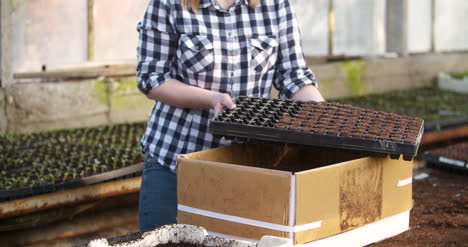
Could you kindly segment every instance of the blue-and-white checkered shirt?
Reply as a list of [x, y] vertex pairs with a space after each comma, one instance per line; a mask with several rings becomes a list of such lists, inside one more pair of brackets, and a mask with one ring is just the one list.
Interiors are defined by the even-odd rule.
[[[196, 14], [189, 10], [181, 7], [180, 0], [151, 0], [143, 20], [138, 24], [139, 36], [137, 75], [139, 91], [145, 93], [172, 78], [193, 86], [229, 94], [233, 97], [244, 96], [270, 97], [271, 86], [274, 85], [279, 91], [279, 98], [289, 98], [304, 85], [316, 83], [314, 75], [306, 65], [300, 42], [300, 35], [293, 8], [289, 0], [264, 0], [255, 8], [250, 8], [247, 0], [237, 0], [234, 6], [226, 10], [222, 9], [215, 0], [201, 0], [199, 8]], [[142, 149], [156, 158], [161, 165], [168, 166], [175, 172], [177, 155], [230, 144], [226, 139], [214, 137], [208, 132], [209, 121], [213, 116], [213, 110], [185, 109], [179, 108], [160, 102], [156, 102], [149, 120], [147, 129], [142, 139]]]

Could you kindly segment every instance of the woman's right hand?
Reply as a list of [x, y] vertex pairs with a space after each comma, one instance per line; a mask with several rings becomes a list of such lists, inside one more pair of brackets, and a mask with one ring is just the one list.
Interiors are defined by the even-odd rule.
[[214, 109], [216, 115], [224, 108], [233, 109], [236, 107], [229, 94], [221, 93], [197, 87], [186, 84], [174, 79], [171, 79], [164, 83], [163, 83], [157, 87], [150, 90], [147, 95], [148, 98], [153, 100], [160, 101], [166, 104], [181, 108], [200, 109]]
[[212, 96], [211, 101], [212, 99], [212, 107], [214, 110], [216, 115], [220, 112], [225, 108], [232, 109], [236, 108], [236, 106], [229, 95], [225, 93], [214, 93]]

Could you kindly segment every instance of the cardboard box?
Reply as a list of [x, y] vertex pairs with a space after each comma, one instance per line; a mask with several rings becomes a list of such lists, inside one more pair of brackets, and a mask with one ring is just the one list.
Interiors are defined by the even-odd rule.
[[178, 223], [202, 226], [209, 231], [251, 239], [259, 239], [265, 235], [289, 238], [295, 243], [304, 243], [324, 238], [355, 229], [369, 224], [410, 210], [412, 206], [412, 162], [387, 158], [368, 157], [355, 152], [330, 149], [274, 144], [240, 144], [178, 156]]

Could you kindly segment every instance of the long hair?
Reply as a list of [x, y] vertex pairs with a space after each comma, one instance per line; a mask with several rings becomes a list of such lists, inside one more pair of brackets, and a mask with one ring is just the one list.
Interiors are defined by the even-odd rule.
[[[200, 2], [200, 0], [181, 0], [181, 4], [183, 8], [187, 8], [191, 10], [195, 13], [197, 12]], [[254, 8], [259, 4], [260, 0], [249, 0], [249, 7]]]

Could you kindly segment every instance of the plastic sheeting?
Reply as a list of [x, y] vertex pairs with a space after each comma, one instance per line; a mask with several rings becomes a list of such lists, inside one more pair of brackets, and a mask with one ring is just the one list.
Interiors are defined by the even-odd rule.
[[435, 45], [436, 51], [443, 51], [468, 50], [468, 23], [467, 19], [468, 13], [468, 1], [464, 0], [436, 0], [435, 33], [435, 38], [436, 36]]
[[136, 50], [138, 42], [138, 33], [136, 30], [137, 24], [143, 17], [150, 0], [94, 0], [94, 57], [96, 61], [129, 60], [136, 60]]
[[329, 0], [316, 0], [312, 1], [308, 0], [292, 0], [295, 10], [300, 29], [304, 53], [308, 55], [325, 55], [328, 51], [328, 39], [329, 35], [328, 30], [329, 25], [328, 16], [328, 12]]
[[[13, 30], [13, 68], [15, 72], [40, 70], [42, 65], [57, 66], [87, 62], [88, 35], [87, 20], [87, 0], [66, 1], [60, 0], [27, 0], [17, 1], [9, 0], [15, 3], [12, 14]], [[385, 4], [387, 0], [334, 0], [335, 27], [333, 49], [333, 55], [377, 55], [385, 53]], [[94, 62], [109, 62], [127, 60], [136, 60], [136, 50], [138, 39], [136, 25], [142, 18], [149, 0], [94, 0]], [[465, 20], [468, 15], [468, 1], [458, 0], [437, 0], [435, 6], [435, 51], [453, 51], [468, 50], [468, 27]], [[303, 48], [305, 55], [328, 55], [329, 26], [328, 19], [329, 0], [292, 0], [301, 30]], [[431, 41], [432, 9], [431, 0], [409, 0], [408, 5], [408, 52], [430, 52]]]
[[429, 52], [431, 49], [431, 39], [432, 11], [431, 0], [409, 0], [408, 3], [408, 52]]
[[12, 39], [13, 59], [12, 68], [14, 72], [23, 71], [40, 71], [42, 65], [51, 66], [57, 66], [65, 64], [75, 64], [84, 62], [87, 58], [87, 0], [81, 0], [68, 1], [58, 0], [32, 0], [26, 1], [12, 1], [13, 9], [11, 15], [13, 24], [12, 29]]

